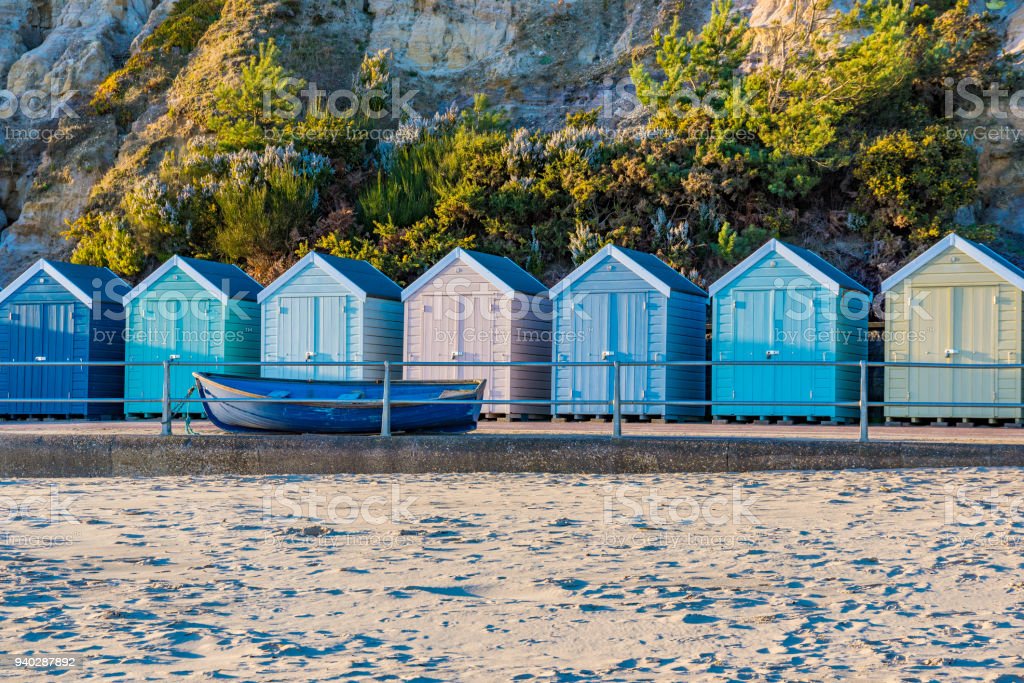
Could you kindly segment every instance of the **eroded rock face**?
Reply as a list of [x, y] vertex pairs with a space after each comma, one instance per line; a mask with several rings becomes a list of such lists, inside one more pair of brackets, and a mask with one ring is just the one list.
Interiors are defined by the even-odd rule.
[[[72, 90], [86, 90], [98, 84], [114, 67], [147, 20], [152, 9], [152, 0], [49, 0], [52, 25], [39, 45], [25, 51], [7, 70], [7, 88], [17, 94], [32, 90], [41, 90], [52, 95], [64, 94]], [[25, 6], [31, 4], [30, 0], [13, 0], [14, 4]]]
[[0, 4], [0, 82], [5, 82], [6, 75], [10, 68], [28, 49], [25, 38], [30, 31], [30, 0], [8, 0]]
[[400, 70], [413, 75], [414, 87], [423, 93], [416, 101], [428, 111], [416, 110], [423, 115], [452, 102], [463, 103], [479, 92], [490, 92], [518, 119], [528, 124], [558, 123], [567, 109], [600, 104], [603, 90], [614, 90], [617, 81], [627, 77], [631, 49], [647, 41], [651, 31], [676, 3], [666, 0], [426, 0], [369, 0], [367, 7], [372, 17], [368, 50], [391, 49]]
[[64, 257], [70, 252], [70, 245], [59, 234], [68, 228], [65, 222], [79, 215], [88, 200], [90, 191], [111, 165], [117, 149], [117, 131], [112, 118], [106, 117], [78, 124], [66, 120], [58, 129], [67, 137], [62, 144], [50, 144], [31, 174], [21, 178], [19, 182], [31, 184], [34, 189], [28, 196], [16, 221], [0, 234], [0, 269], [5, 273], [4, 282], [30, 263], [43, 256]]

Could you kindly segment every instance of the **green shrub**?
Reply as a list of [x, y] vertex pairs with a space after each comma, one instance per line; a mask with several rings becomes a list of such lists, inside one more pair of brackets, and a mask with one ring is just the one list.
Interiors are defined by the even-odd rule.
[[296, 97], [306, 83], [288, 73], [280, 63], [280, 50], [272, 39], [259, 45], [258, 51], [242, 68], [238, 85], [223, 84], [215, 89], [213, 110], [206, 123], [215, 134], [220, 148], [227, 151], [263, 149], [268, 143], [279, 139], [279, 130], [289, 124], [295, 123], [301, 115], [300, 102]]
[[71, 257], [72, 263], [105, 267], [124, 277], [133, 277], [141, 271], [144, 259], [142, 253], [137, 247], [123, 219], [111, 213], [88, 213], [71, 223], [67, 224], [68, 230], [61, 234], [66, 240], [77, 242]]
[[321, 156], [297, 151], [294, 147], [282, 148], [267, 147], [262, 154], [242, 151], [231, 155], [227, 174], [215, 191], [214, 198], [220, 212], [222, 224], [216, 235], [216, 248], [230, 260], [244, 261], [258, 255], [280, 255], [296, 249], [298, 244], [305, 238], [319, 207], [320, 191], [331, 174], [330, 161]]
[[921, 131], [899, 131], [876, 139], [858, 158], [853, 175], [861, 183], [857, 207], [870, 218], [869, 227], [883, 233], [890, 231], [909, 237], [914, 244], [928, 243], [949, 231], [958, 208], [973, 203], [977, 190], [977, 162], [974, 150], [963, 143], [952, 129], [936, 125]]

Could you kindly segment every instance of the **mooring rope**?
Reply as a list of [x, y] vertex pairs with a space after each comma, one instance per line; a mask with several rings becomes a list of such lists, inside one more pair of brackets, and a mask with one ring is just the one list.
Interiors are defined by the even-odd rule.
[[186, 435], [194, 436], [198, 434], [191, 428], [191, 416], [189, 411], [187, 410], [188, 400], [192, 395], [196, 389], [194, 385], [188, 391], [181, 403], [177, 405], [177, 410], [171, 412], [179, 412], [183, 416], [184, 427]]

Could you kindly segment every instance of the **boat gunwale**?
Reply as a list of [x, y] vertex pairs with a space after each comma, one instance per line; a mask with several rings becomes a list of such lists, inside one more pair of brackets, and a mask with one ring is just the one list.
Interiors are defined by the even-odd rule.
[[[383, 399], [370, 403], [351, 403], [312, 401], [289, 401], [286, 405], [322, 408], [338, 408], [376, 410], [383, 407]], [[478, 396], [486, 380], [471, 380], [463, 383], [476, 383], [477, 387], [473, 389], [461, 390], [455, 390], [457, 394], [443, 398], [438, 397], [425, 402], [402, 400], [395, 400], [390, 403], [394, 406], [407, 405], [431, 405], [445, 400], [456, 401], [461, 400], [465, 397]], [[210, 378], [212, 376], [224, 377], [228, 375], [208, 375], [203, 373], [193, 372], [193, 378], [199, 381], [232, 393], [238, 394], [244, 398], [268, 399], [268, 404], [277, 402], [267, 395], [257, 394], [225, 385]], [[413, 380], [407, 381], [397, 380], [405, 384], [413, 383], [427, 385], [435, 385], [440, 383], [434, 380]], [[280, 381], [303, 384], [310, 384], [316, 380], [297, 380], [293, 379], [279, 380], [275, 378], [275, 383]], [[364, 382], [356, 380], [347, 380], [353, 384], [367, 384], [372, 382]], [[230, 403], [230, 399], [223, 399], [216, 402]], [[256, 378], [239, 377], [239, 379], [251, 380]], [[331, 384], [339, 384], [343, 382], [327, 382]]]

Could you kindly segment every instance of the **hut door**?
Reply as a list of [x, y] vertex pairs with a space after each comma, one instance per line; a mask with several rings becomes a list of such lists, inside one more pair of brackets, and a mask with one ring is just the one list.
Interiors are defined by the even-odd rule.
[[[206, 366], [189, 366], [186, 361], [210, 361], [210, 350], [213, 340], [211, 329], [212, 303], [205, 299], [194, 299], [188, 300], [183, 297], [162, 301], [157, 304], [158, 318], [166, 317], [167, 333], [166, 349], [157, 360], [165, 360], [172, 355], [178, 356], [182, 363], [177, 363], [172, 367], [171, 392], [173, 407], [177, 408], [177, 402], [184, 398], [195, 383], [191, 372], [225, 372], [224, 367]], [[183, 409], [197, 414], [201, 409], [201, 404], [190, 403], [183, 405]], [[161, 387], [163, 377], [156, 386]], [[229, 372], [238, 370], [229, 368]], [[156, 396], [160, 395], [159, 387]]]
[[[352, 324], [349, 311], [349, 298], [344, 296], [322, 297], [308, 300], [312, 308], [312, 338], [310, 349], [315, 355], [309, 360], [323, 362], [341, 362], [359, 360], [349, 355], [348, 334]], [[322, 380], [345, 380], [360, 376], [354, 367], [337, 366], [317, 367], [313, 373], [314, 378]]]
[[[952, 347], [951, 329], [956, 323], [950, 322], [954, 288], [942, 287], [912, 293], [915, 306], [911, 306], [909, 326], [911, 342], [909, 346], [908, 361], [912, 363], [944, 363], [949, 362], [945, 352]], [[950, 370], [943, 368], [919, 368], [909, 367], [908, 372], [908, 400], [914, 402], [950, 402], [953, 396], [953, 378]], [[950, 414], [952, 409], [944, 409], [928, 407], [909, 407], [910, 417], [940, 417]]]
[[[141, 300], [136, 310], [140, 321], [132, 321], [132, 330], [137, 336], [127, 360], [138, 362], [162, 362], [178, 352], [174, 339], [178, 333], [175, 319], [178, 315], [177, 307], [172, 308], [174, 301], [158, 301], [154, 298], [147, 298]], [[133, 379], [129, 385], [131, 398], [136, 400], [147, 399], [146, 403], [138, 405], [138, 412], [154, 412], [160, 409], [159, 400], [161, 396], [163, 380], [162, 368], [158, 366], [137, 366], [131, 369]], [[172, 385], [175, 379], [172, 373]]]
[[[11, 335], [11, 355], [13, 361], [28, 361], [65, 362], [73, 360], [74, 336], [74, 304], [13, 304], [11, 308], [11, 322], [14, 334]], [[52, 367], [22, 366], [11, 368], [11, 385], [12, 398], [71, 398], [74, 367]], [[27, 402], [13, 407], [15, 412], [26, 414], [53, 415], [70, 413], [73, 405], [66, 403]]]
[[[493, 358], [494, 335], [496, 328], [496, 318], [498, 314], [494, 309], [497, 303], [496, 297], [492, 295], [475, 295], [471, 296], [459, 296], [458, 317], [456, 323], [457, 331], [452, 359], [463, 363], [474, 362], [491, 362]], [[460, 379], [485, 379], [487, 383], [484, 396], [489, 399], [495, 398], [495, 367], [473, 366], [465, 367], [459, 366], [455, 376]], [[494, 413], [497, 406], [487, 405], [483, 407], [482, 413]]]
[[736, 365], [734, 371], [735, 382], [734, 386], [735, 400], [746, 404], [733, 406], [737, 415], [771, 414], [770, 404], [775, 394], [774, 368], [767, 364], [773, 357], [768, 352], [776, 350], [774, 313], [775, 299], [773, 290], [736, 290], [734, 294], [735, 320], [735, 359], [739, 361], [759, 361], [759, 365]]
[[[614, 355], [618, 336], [612, 334], [614, 295], [603, 293], [588, 293], [575, 299], [573, 304], [572, 321], [573, 338], [571, 359], [575, 362], [599, 362], [609, 360], [609, 355]], [[597, 403], [574, 403], [570, 408], [571, 412], [578, 414], [602, 414], [611, 412], [609, 406], [611, 381], [609, 372], [604, 366], [572, 367], [572, 401], [596, 401]]]
[[[997, 326], [997, 306], [998, 286], [972, 286], [968, 287], [958, 287], [952, 290], [952, 335], [953, 343], [949, 353], [951, 363], [962, 364], [990, 364], [999, 362], [997, 348], [999, 333]], [[998, 400], [996, 369], [960, 369], [952, 370], [953, 382], [953, 397], [965, 403], [990, 403]], [[987, 417], [998, 414], [994, 408], [959, 408], [956, 416], [967, 417]], [[1013, 416], [1012, 411], [1005, 416]]]
[[[284, 362], [304, 363], [311, 359], [316, 360], [315, 340], [321, 335], [314, 311], [315, 298], [307, 297], [281, 297], [279, 302], [278, 353], [278, 360]], [[299, 365], [283, 365], [277, 367], [274, 376], [290, 379], [313, 379], [316, 375], [315, 369]]]
[[[649, 339], [647, 302], [647, 293], [588, 293], [574, 303], [573, 320], [574, 337], [572, 359], [579, 362], [599, 363], [641, 361], [649, 361]], [[586, 414], [610, 414], [613, 395], [613, 372], [605, 366], [573, 367], [573, 401], [594, 401], [594, 403], [580, 403], [571, 408], [572, 412]], [[649, 388], [649, 368], [640, 366], [621, 368], [621, 398], [625, 401], [646, 401]], [[644, 405], [625, 405], [622, 413], [633, 414], [649, 412]]]
[[[448, 362], [459, 359], [459, 322], [461, 306], [459, 296], [429, 295], [423, 297], [422, 313], [419, 344], [410, 346], [410, 362]], [[451, 366], [411, 366], [405, 369], [406, 376], [412, 379], [434, 380], [439, 379], [448, 379], [459, 376]]]
[[[810, 289], [774, 290], [774, 322], [772, 351], [778, 352], [772, 355], [772, 360], [789, 362], [817, 360], [814, 355], [816, 334], [815, 290]], [[774, 388], [773, 400], [787, 402], [809, 402], [815, 400], [813, 394], [815, 370], [813, 366], [782, 366], [773, 368], [772, 384]], [[776, 406], [772, 414], [814, 414], [814, 407]], [[833, 410], [827, 407], [826, 412]]]
[[[615, 310], [608, 337], [619, 336], [615, 347], [615, 354], [607, 360], [626, 362], [645, 362], [649, 360], [648, 293], [617, 293], [612, 295], [615, 301]], [[623, 401], [635, 401], [654, 400], [649, 384], [650, 368], [643, 366], [628, 366], [620, 368], [621, 387], [620, 396]], [[655, 406], [635, 404], [622, 406], [622, 413], [627, 414], [644, 414], [657, 411]], [[612, 396], [613, 390], [610, 386], [608, 395]]]

